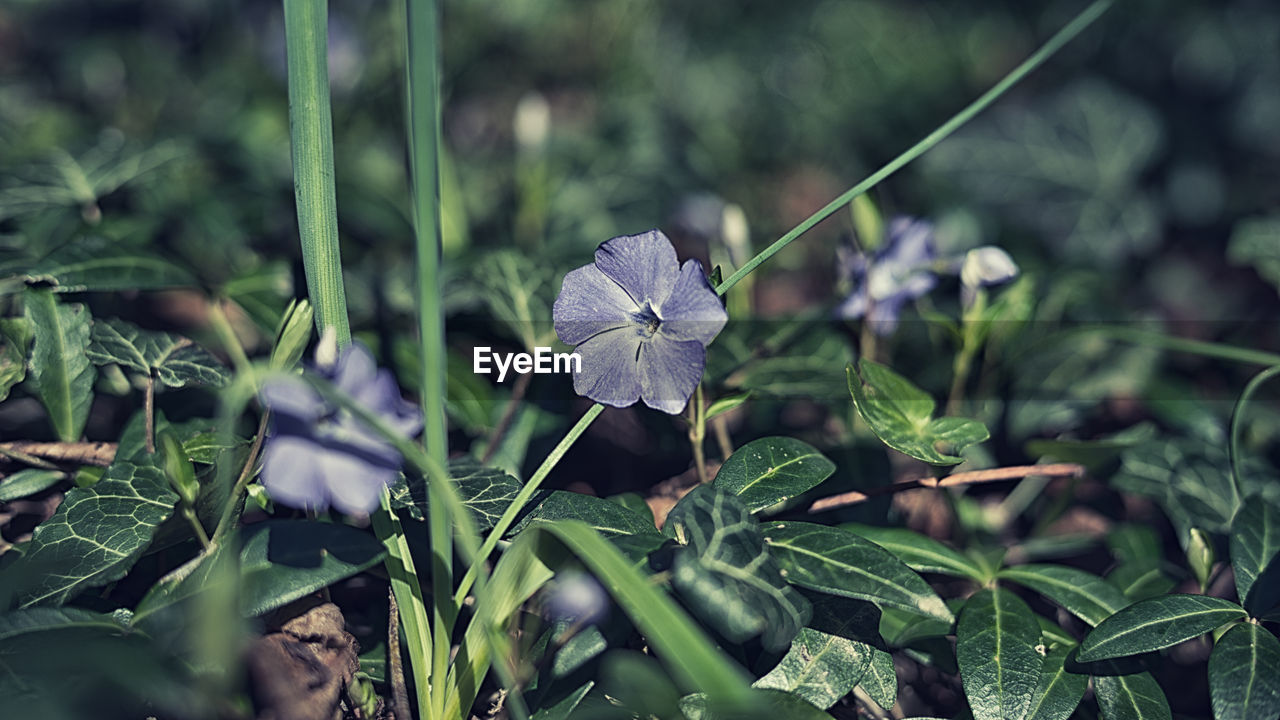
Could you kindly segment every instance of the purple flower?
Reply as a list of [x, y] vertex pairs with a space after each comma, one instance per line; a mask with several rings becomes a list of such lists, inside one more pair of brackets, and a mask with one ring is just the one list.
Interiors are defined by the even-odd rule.
[[597, 580], [591, 575], [575, 571], [570, 571], [556, 578], [545, 598], [545, 610], [547, 618], [553, 621], [565, 621], [583, 625], [598, 624], [607, 618], [610, 605], [608, 594]]
[[865, 317], [874, 332], [882, 336], [890, 334], [896, 329], [900, 312], [905, 303], [920, 297], [933, 289], [937, 281], [933, 266], [937, 253], [933, 235], [934, 229], [930, 222], [908, 217], [897, 217], [888, 225], [884, 244], [872, 255], [857, 253], [841, 258], [841, 274], [854, 282], [854, 290], [837, 309], [837, 314], [846, 319]]
[[[346, 514], [369, 513], [378, 506], [381, 489], [396, 482], [403, 459], [391, 444], [346, 411], [331, 406], [301, 377], [277, 377], [263, 384], [260, 394], [261, 403], [273, 413], [263, 453], [262, 481], [274, 502], [302, 509], [325, 510], [331, 505]], [[417, 434], [423, 426], [419, 409], [402, 399], [391, 372], [378, 369], [369, 350], [357, 342], [343, 349], [332, 364], [317, 368], [318, 373], [359, 404], [379, 416], [407, 438]]]
[[674, 248], [663, 232], [654, 230], [641, 234], [614, 238], [602, 244], [595, 253], [595, 263], [567, 273], [553, 309], [554, 327], [561, 342], [575, 346], [582, 363], [573, 380], [576, 393], [613, 407], [628, 407], [642, 397], [647, 406], [672, 414], [680, 413], [699, 383], [705, 367], [705, 349], [727, 322], [727, 314], [696, 259], [679, 266]]

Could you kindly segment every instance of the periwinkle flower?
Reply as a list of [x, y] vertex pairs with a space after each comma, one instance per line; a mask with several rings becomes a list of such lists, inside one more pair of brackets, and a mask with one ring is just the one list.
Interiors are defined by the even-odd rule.
[[855, 289], [837, 309], [837, 314], [846, 319], [865, 318], [877, 335], [889, 335], [896, 329], [903, 304], [922, 296], [934, 288], [937, 278], [933, 267], [937, 254], [932, 222], [908, 217], [897, 217], [888, 224], [884, 243], [872, 254], [857, 253], [842, 259], [841, 273], [853, 281]]
[[552, 584], [546, 597], [544, 607], [547, 618], [554, 622], [568, 622], [578, 625], [587, 625], [599, 623], [607, 617], [610, 606], [608, 594], [598, 581], [592, 576], [582, 572], [572, 571], [562, 575]]
[[[347, 514], [368, 513], [378, 507], [380, 491], [396, 481], [402, 464], [401, 454], [386, 440], [348, 412], [328, 403], [301, 377], [285, 376], [264, 383], [260, 393], [261, 403], [273, 413], [263, 450], [262, 481], [273, 501], [300, 509], [323, 510], [331, 506]], [[378, 368], [369, 350], [360, 343], [352, 343], [335, 356], [322, 339], [316, 371], [361, 406], [374, 413], [407, 438], [417, 434], [422, 428], [422, 416], [415, 406], [403, 400], [391, 372]]]
[[960, 270], [962, 302], [965, 307], [971, 306], [978, 288], [1005, 282], [1017, 276], [1020, 269], [1005, 250], [995, 246], [984, 246], [967, 251]]
[[562, 343], [576, 346], [582, 365], [572, 378], [576, 393], [613, 407], [628, 407], [642, 398], [647, 406], [672, 414], [679, 414], [696, 388], [705, 369], [706, 347], [727, 323], [726, 311], [708, 282], [700, 263], [693, 259], [679, 265], [673, 245], [660, 230], [610, 239], [597, 248], [594, 263], [567, 273], [553, 308], [554, 327]]

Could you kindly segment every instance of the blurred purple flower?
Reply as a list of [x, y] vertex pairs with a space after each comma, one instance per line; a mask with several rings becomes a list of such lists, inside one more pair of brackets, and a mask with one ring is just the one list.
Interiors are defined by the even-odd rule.
[[897, 217], [889, 223], [883, 245], [870, 255], [859, 252], [847, 254], [840, 258], [840, 274], [853, 282], [854, 290], [837, 309], [837, 314], [844, 319], [865, 318], [875, 333], [882, 336], [890, 334], [896, 329], [900, 312], [905, 303], [920, 297], [933, 289], [937, 281], [933, 266], [937, 253], [932, 222], [908, 217]]
[[591, 575], [582, 572], [570, 571], [557, 578], [550, 588], [546, 596], [544, 609], [548, 619], [557, 622], [565, 621], [580, 625], [598, 624], [607, 618], [610, 605], [609, 597], [602, 585]]
[[[332, 506], [345, 513], [369, 513], [378, 506], [381, 489], [397, 481], [403, 457], [392, 445], [346, 411], [331, 406], [301, 377], [279, 377], [264, 383], [260, 393], [261, 403], [273, 413], [263, 453], [262, 481], [273, 501], [293, 507], [320, 511]], [[406, 437], [416, 435], [422, 428], [422, 417], [415, 406], [403, 400], [391, 372], [378, 369], [369, 350], [357, 342], [343, 349], [332, 364], [319, 366], [316, 371], [337, 389], [380, 417]]]
[[672, 414], [679, 414], [698, 385], [705, 367], [705, 349], [725, 325], [728, 316], [696, 259], [679, 266], [674, 248], [663, 232], [654, 230], [641, 234], [614, 238], [602, 244], [595, 253], [595, 263], [567, 273], [553, 309], [554, 328], [561, 341], [576, 347], [582, 366], [573, 379], [576, 393], [613, 407], [627, 407], [642, 398], [647, 406]]

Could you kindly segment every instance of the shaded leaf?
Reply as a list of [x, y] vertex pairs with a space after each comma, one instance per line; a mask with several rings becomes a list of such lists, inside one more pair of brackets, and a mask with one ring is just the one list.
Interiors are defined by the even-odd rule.
[[530, 523], [536, 521], [579, 520], [606, 537], [621, 535], [653, 535], [660, 545], [662, 537], [651, 522], [618, 503], [598, 497], [562, 490], [543, 492], [540, 499], [535, 497], [524, 512], [522, 519], [509, 531], [508, 537], [517, 534]]
[[28, 468], [0, 478], [0, 504], [39, 493], [56, 484], [66, 477], [66, 473], [56, 470], [48, 470], [33, 468]]
[[997, 587], [993, 589], [983, 589], [968, 599], [958, 619], [956, 654], [964, 689], [975, 720], [1015, 720], [1026, 716], [1037, 689], [1043, 660], [1035, 648], [1041, 635], [1038, 622], [1026, 604], [1011, 591]]
[[776, 720], [781, 717], [790, 720], [831, 720], [831, 716], [796, 695], [776, 689], [759, 688], [751, 691], [743, 702], [721, 707], [712, 703], [702, 694], [689, 695], [681, 699], [679, 709], [687, 720]]
[[865, 673], [858, 684], [876, 704], [887, 710], [891, 709], [897, 700], [897, 692], [898, 688], [895, 668], [892, 656], [889, 652], [872, 647], [872, 656]]
[[791, 499], [818, 485], [835, 471], [835, 465], [813, 447], [801, 441], [787, 437], [768, 437], [753, 441], [736, 450], [722, 465], [713, 482], [715, 486], [728, 493], [735, 495], [754, 513]]
[[1133, 674], [1108, 676], [1095, 676], [1093, 681], [1095, 694], [1103, 720], [1172, 720], [1172, 714], [1167, 700], [1159, 685], [1148, 671]]
[[185, 270], [151, 252], [144, 252], [120, 246], [112, 241], [99, 237], [88, 237], [73, 242], [55, 251], [38, 262], [22, 276], [27, 283], [47, 283], [53, 285], [53, 291], [61, 293], [94, 291], [141, 290], [198, 285], [195, 278]]
[[0, 318], [0, 401], [6, 400], [12, 388], [26, 378], [27, 368], [27, 360], [33, 333], [30, 320], [26, 317], [14, 317], [12, 318]]
[[58, 438], [68, 442], [79, 440], [84, 428], [93, 396], [93, 385], [97, 372], [86, 356], [90, 341], [91, 316], [82, 304], [61, 304], [49, 289], [28, 288], [24, 295], [25, 312], [33, 330], [33, 344], [31, 362], [31, 375], [36, 391], [47, 410]]
[[1219, 598], [1197, 595], [1171, 594], [1142, 601], [1121, 610], [1101, 623], [1085, 637], [1081, 644], [1078, 660], [1086, 662], [1127, 656], [1166, 648], [1210, 631], [1233, 620], [1245, 618], [1246, 613], [1239, 605]]
[[117, 461], [111, 465], [101, 479], [91, 487], [71, 489], [54, 515], [36, 528], [28, 550], [18, 561], [0, 573], [1, 585], [11, 584], [21, 607], [61, 604], [83, 590], [117, 580], [126, 574], [151, 541], [161, 523], [170, 517], [178, 497], [171, 489], [161, 470], [152, 466]]
[[[487, 468], [472, 460], [466, 458], [449, 461], [449, 473], [456, 483], [458, 494], [464, 505], [472, 512], [477, 530], [486, 530], [493, 527], [502, 514], [518, 494], [522, 486], [518, 480], [498, 468]], [[415, 475], [407, 478], [402, 476], [390, 490], [392, 508], [398, 511], [403, 511], [416, 520], [425, 520], [427, 511], [427, 497], [425, 480]]]
[[1088, 676], [1067, 671], [1064, 664], [1075, 645], [1061, 645], [1048, 650], [1044, 657], [1037, 686], [1027, 716], [1027, 720], [1067, 720], [1081, 702], [1088, 685]]
[[1208, 661], [1208, 673], [1213, 711], [1215, 720], [1248, 720], [1280, 717], [1280, 641], [1260, 626], [1252, 623], [1239, 623], [1226, 632], [1218, 641]]
[[1280, 508], [1262, 498], [1255, 497], [1244, 503], [1233, 521], [1229, 545], [1232, 566], [1235, 572], [1235, 583], [1240, 600], [1251, 614], [1258, 616], [1271, 609], [1258, 602], [1259, 598], [1251, 595], [1255, 584], [1266, 569], [1280, 561]]
[[849, 523], [840, 527], [865, 538], [887, 550], [909, 567], [918, 572], [930, 572], [974, 579], [980, 581], [985, 579], [985, 572], [971, 560], [938, 541], [906, 528], [873, 526]]
[[700, 485], [685, 496], [669, 513], [666, 524], [684, 545], [676, 550], [672, 572], [672, 585], [701, 619], [735, 642], [742, 642], [759, 635], [766, 650], [779, 650], [787, 646], [810, 617], [810, 604], [784, 579], [782, 571], [766, 544], [757, 521], [737, 498], [709, 485]]
[[771, 688], [790, 692], [822, 709], [826, 709], [852, 690], [861, 680], [871, 659], [873, 647], [839, 634], [833, 634], [804, 627], [793, 641], [789, 650], [776, 667], [752, 684], [758, 688]]
[[922, 578], [887, 551], [872, 543], [844, 530], [816, 524], [797, 522], [775, 522], [764, 525], [765, 542], [786, 572], [787, 581], [799, 586], [831, 594], [860, 599], [901, 609], [948, 623], [952, 622], [953, 616], [941, 599]]
[[887, 367], [864, 358], [855, 370], [853, 363], [846, 368], [848, 387], [860, 415], [875, 434], [888, 446], [913, 458], [935, 465], [954, 465], [963, 462], [963, 458], [953, 454], [990, 437], [986, 427], [978, 421], [955, 417], [933, 418], [935, 403], [933, 398]]
[[260, 615], [362, 571], [381, 562], [385, 553], [383, 546], [371, 533], [347, 526], [308, 520], [271, 520], [246, 526], [241, 532], [241, 613], [247, 617]]
[[75, 627], [88, 627], [114, 632], [122, 630], [123, 626], [110, 615], [72, 607], [34, 607], [0, 613], [0, 640], [4, 640], [26, 633], [39, 632], [51, 629]]
[[1129, 604], [1122, 593], [1102, 578], [1074, 568], [1054, 565], [1024, 565], [1004, 569], [999, 574], [1000, 578], [1016, 582], [1037, 592], [1052, 600], [1091, 626], [1097, 625]]
[[92, 331], [92, 342], [87, 353], [90, 360], [99, 366], [112, 363], [144, 375], [153, 374], [168, 387], [182, 387], [189, 383], [221, 387], [229, 378], [229, 373], [215, 357], [206, 350], [183, 337], [171, 333], [143, 330], [129, 323], [116, 319], [95, 322]]

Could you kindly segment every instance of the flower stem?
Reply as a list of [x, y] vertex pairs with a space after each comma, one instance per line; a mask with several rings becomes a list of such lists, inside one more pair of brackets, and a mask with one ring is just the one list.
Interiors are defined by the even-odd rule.
[[145, 451], [149, 454], [156, 453], [155, 438], [155, 410], [154, 406], [155, 378], [153, 372], [148, 372], [144, 394], [144, 441]]
[[705, 406], [702, 387], [700, 383], [690, 402], [691, 419], [689, 433], [689, 438], [692, 448], [695, 466], [700, 483], [706, 484], [708, 480], [706, 468], [704, 444], [706, 427]]
[[233, 524], [235, 517], [235, 510], [244, 491], [253, 475], [253, 470], [262, 447], [269, 420], [269, 411], [264, 409], [262, 413], [254, 440], [241, 472], [234, 485], [211, 541], [216, 544], [223, 538]]
[[916, 144], [819, 210], [751, 259], [716, 288], [717, 294], [722, 295], [771, 257], [812, 228], [952, 134], [1056, 53], [1063, 46], [1082, 32], [1110, 7], [1112, 0], [1096, 0], [1025, 60], [994, 86]]
[[552, 450], [519, 492], [513, 502], [509, 505], [482, 544], [471, 566], [463, 577], [454, 596], [455, 603], [461, 603], [474, 584], [481, 567], [513, 523], [515, 519], [555, 466], [604, 409], [602, 404], [596, 403], [587, 411]]
[[327, 58], [327, 0], [283, 0], [287, 54], [290, 126], [295, 194], [299, 231], [309, 298], [314, 307], [317, 327], [321, 332], [328, 326], [335, 327], [339, 348], [351, 342], [342, 274], [336, 213], [333, 140]]
[[1240, 467], [1239, 448], [1242, 431], [1242, 418], [1245, 409], [1260, 386], [1272, 378], [1280, 374], [1280, 364], [1262, 371], [1253, 377], [1246, 386], [1234, 407], [1231, 418], [1230, 425], [1229, 448], [1228, 448], [1233, 484], [1238, 499], [1244, 495], [1240, 477]]

